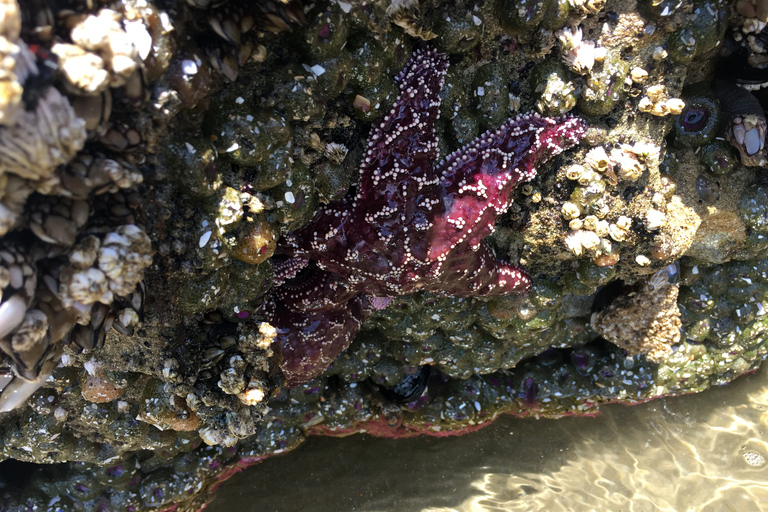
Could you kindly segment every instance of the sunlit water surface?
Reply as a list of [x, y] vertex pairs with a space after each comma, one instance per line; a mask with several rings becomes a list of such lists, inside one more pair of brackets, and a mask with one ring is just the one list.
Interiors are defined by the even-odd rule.
[[293, 452], [267, 460], [236, 475], [220, 487], [217, 499], [206, 509], [213, 512], [278, 511], [363, 511], [367, 512], [410, 511], [435, 512], [462, 511], [673, 511], [732, 511], [737, 512], [768, 511], [768, 371], [762, 370], [730, 384], [696, 395], [658, 400], [632, 407], [617, 405], [604, 407], [602, 417], [538, 420], [503, 417], [482, 431], [461, 437], [390, 440], [357, 435], [341, 439], [313, 437]]

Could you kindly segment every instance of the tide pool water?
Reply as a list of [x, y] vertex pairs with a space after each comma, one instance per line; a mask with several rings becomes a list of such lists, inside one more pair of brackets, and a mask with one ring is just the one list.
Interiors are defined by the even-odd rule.
[[602, 417], [540, 420], [503, 417], [481, 431], [460, 437], [446, 438], [379, 439], [364, 434], [341, 439], [314, 437], [292, 452], [265, 461], [234, 476], [220, 487], [216, 500], [206, 509], [212, 512], [239, 511], [387, 512], [392, 511], [447, 512], [512, 511], [570, 511], [675, 512], [768, 511], [768, 372], [764, 369], [729, 384], [695, 395], [662, 399], [631, 407], [616, 405], [603, 407]]

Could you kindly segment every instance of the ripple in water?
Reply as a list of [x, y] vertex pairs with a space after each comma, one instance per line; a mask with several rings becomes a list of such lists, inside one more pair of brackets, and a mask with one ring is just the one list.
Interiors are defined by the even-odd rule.
[[294, 452], [250, 468], [223, 484], [208, 511], [251, 510], [290, 510], [387, 512], [396, 510], [434, 512], [525, 511], [576, 511], [607, 510], [629, 512], [737, 511], [746, 512], [768, 510], [768, 475], [765, 470], [768, 453], [768, 371], [762, 370], [731, 384], [696, 395], [664, 399], [633, 407], [607, 406], [602, 417], [552, 420], [501, 418], [493, 425], [471, 435], [457, 438], [388, 440], [359, 435], [344, 439], [313, 438]]

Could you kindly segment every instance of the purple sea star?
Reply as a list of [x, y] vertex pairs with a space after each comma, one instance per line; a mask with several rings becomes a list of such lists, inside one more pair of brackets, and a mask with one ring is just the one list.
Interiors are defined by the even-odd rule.
[[[276, 286], [265, 297], [261, 307], [261, 312], [277, 330], [279, 347], [282, 358], [280, 365], [286, 380], [285, 385], [291, 387], [307, 381], [321, 374], [351, 342], [371, 309], [368, 298], [354, 290], [337, 274], [321, 270], [314, 264], [309, 264], [293, 277]], [[276, 275], [281, 276], [291, 275], [297, 266], [283, 263], [276, 266]]]
[[[536, 177], [536, 166], [577, 143], [587, 128], [582, 120], [572, 117], [553, 119], [530, 113], [510, 120], [451, 154], [436, 167], [438, 144], [433, 125], [439, 115], [440, 95], [448, 65], [448, 57], [431, 48], [417, 51], [404, 70], [396, 77], [400, 93], [393, 107], [372, 130], [362, 166], [356, 195], [323, 207], [307, 226], [285, 236], [280, 245], [281, 252], [295, 259], [286, 264], [282, 281], [266, 299], [261, 312], [275, 325], [282, 340], [283, 370], [290, 385], [319, 375], [348, 346], [373, 303], [359, 296], [388, 297], [422, 291], [462, 297], [526, 292], [531, 284], [523, 270], [497, 259], [482, 239], [493, 232], [496, 217], [509, 208], [516, 185]], [[299, 274], [295, 272], [310, 259], [317, 265]]]

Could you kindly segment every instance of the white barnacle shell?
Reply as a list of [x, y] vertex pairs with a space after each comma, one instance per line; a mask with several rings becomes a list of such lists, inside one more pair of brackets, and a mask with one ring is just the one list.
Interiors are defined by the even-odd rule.
[[67, 88], [73, 92], [85, 95], [93, 95], [108, 89], [110, 78], [109, 73], [105, 68], [104, 60], [99, 55], [85, 50], [77, 45], [65, 43], [56, 43], [50, 50], [58, 57], [59, 67]]
[[581, 212], [578, 206], [572, 202], [565, 202], [561, 209], [561, 213], [565, 220], [572, 220], [578, 218]]
[[653, 231], [657, 230], [665, 225], [666, 225], [667, 219], [666, 214], [658, 210], [654, 209], [649, 209], [646, 213], [646, 226], [648, 230]]
[[618, 224], [612, 223], [609, 226], [609, 234], [612, 239], [617, 242], [621, 242], [625, 240], [627, 231], [618, 226]]
[[600, 242], [600, 237], [592, 231], [586, 230], [574, 230], [567, 234], [564, 241], [567, 248], [576, 256], [580, 256], [585, 252], [593, 249], [599, 246]]
[[609, 156], [606, 151], [601, 145], [592, 149], [586, 154], [584, 160], [585, 164], [595, 171], [598, 172], [605, 172], [613, 168], [614, 163]]
[[651, 260], [646, 256], [641, 254], [642, 255], [637, 255], [635, 259], [636, 263], [641, 266], [647, 266], [651, 264]]
[[604, 220], [599, 220], [596, 225], [594, 230], [597, 235], [601, 237], [606, 237], [609, 233], [609, 223]]
[[92, 304], [97, 301], [105, 304], [109, 304], [113, 301], [113, 296], [109, 289], [109, 284], [105, 274], [100, 270], [95, 268], [91, 268], [84, 270], [76, 271], [68, 267], [66, 267], [61, 270], [59, 292], [63, 302], [66, 306], [70, 306], [75, 302], [86, 305]]
[[641, 84], [645, 82], [649, 76], [648, 73], [645, 69], [638, 67], [634, 67], [630, 72], [630, 77], [632, 78], [633, 82]]
[[631, 218], [623, 215], [617, 219], [616, 224], [619, 228], [625, 231], [629, 230], [631, 226]]
[[110, 71], [110, 86], [117, 87], [123, 85], [137, 67], [139, 54], [137, 46], [142, 46], [136, 35], [135, 31], [130, 35], [126, 32], [121, 24], [122, 14], [109, 9], [101, 9], [97, 15], [89, 15], [73, 27], [70, 35], [73, 43], [86, 50], [96, 52], [105, 60]]
[[596, 172], [592, 170], [585, 170], [578, 179], [578, 184], [585, 186], [592, 182], [600, 179], [600, 175]]
[[598, 220], [596, 216], [594, 215], [589, 215], [584, 218], [584, 229], [590, 230], [591, 231], [595, 231], [597, 228]]
[[122, 264], [120, 252], [113, 247], [106, 246], [100, 249], [99, 254], [99, 268], [107, 275], [114, 279], [118, 277]]
[[679, 98], [671, 98], [665, 101], [665, 107], [669, 114], [674, 115], [678, 115], [682, 112], [685, 107], [685, 101]]
[[615, 162], [619, 169], [618, 174], [620, 178], [629, 181], [635, 181], [641, 177], [644, 167], [633, 152], [630, 152], [623, 149], [615, 148], [612, 149], [610, 157]]
[[661, 149], [660, 147], [650, 142], [639, 141], [631, 145], [627, 144], [623, 144], [621, 147], [622, 150], [632, 153], [638, 157], [638, 159], [647, 163], [658, 161]]
[[603, 254], [609, 254], [613, 253], [613, 248], [611, 243], [610, 240], [601, 237], [599, 247], [599, 251]]
[[576, 181], [580, 178], [585, 171], [584, 166], [577, 164], [569, 166], [566, 170], [566, 175], [568, 179]]
[[100, 246], [100, 242], [98, 238], [92, 235], [84, 238], [75, 246], [69, 256], [70, 263], [76, 268], [81, 269], [86, 269], [94, 265], [95, 262], [98, 255], [98, 250]]
[[125, 328], [138, 326], [140, 322], [140, 318], [138, 314], [135, 309], [131, 308], [124, 308], [117, 314], [117, 319]]
[[657, 103], [662, 101], [666, 101], [668, 94], [666, 86], [659, 84], [654, 84], [646, 88], [646, 92], [647, 96], [653, 103]]
[[99, 251], [98, 266], [108, 277], [110, 290], [119, 295], [126, 295], [132, 292], [136, 285], [143, 277], [143, 270], [151, 264], [151, 244], [147, 236], [141, 229], [134, 225], [120, 226], [115, 232], [107, 234]]
[[20, 352], [30, 351], [36, 348], [43, 340], [47, 332], [48, 325], [47, 316], [40, 309], [31, 309], [26, 312], [23, 322], [11, 336], [11, 346], [15, 351]]
[[593, 41], [583, 39], [583, 31], [579, 28], [574, 28], [566, 27], [556, 33], [562, 47], [561, 55], [565, 64], [574, 71], [583, 75], [588, 73], [593, 67], [596, 61], [600, 61], [605, 58], [606, 50], [603, 48], [597, 48]]

